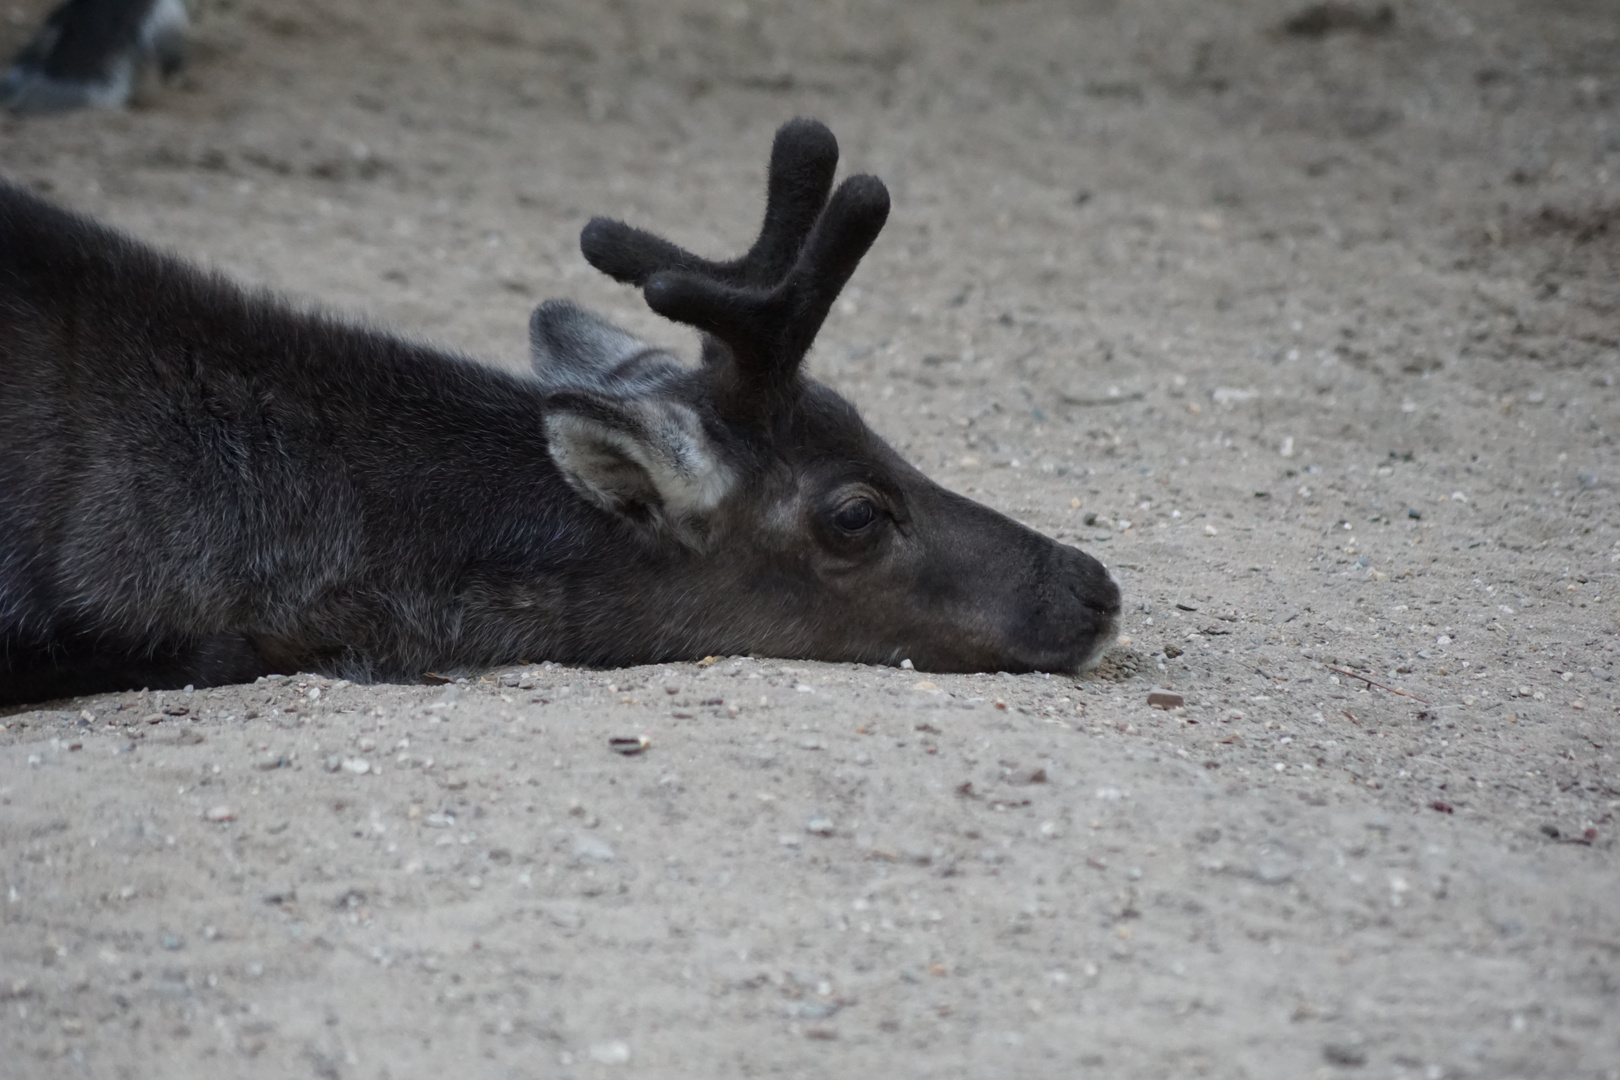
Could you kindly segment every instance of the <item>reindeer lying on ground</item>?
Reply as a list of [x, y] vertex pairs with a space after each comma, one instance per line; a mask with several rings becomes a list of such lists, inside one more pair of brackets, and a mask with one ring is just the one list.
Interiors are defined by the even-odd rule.
[[538, 659], [593, 665], [628, 665], [742, 652], [940, 670], [1078, 671], [1113, 644], [1121, 594], [1102, 564], [929, 481], [874, 434], [840, 395], [802, 374], [802, 362], [828, 310], [887, 219], [888, 192], [873, 176], [851, 176], [831, 193], [837, 142], [820, 123], [792, 121], [775, 137], [763, 230], [746, 256], [715, 264], [620, 222], [595, 218], [581, 234], [585, 258], [616, 279], [638, 286], [655, 312], [703, 331], [702, 365], [694, 369], [564, 301], [544, 303], [531, 318], [533, 376], [519, 376], [257, 296], [0, 183], [0, 700], [12, 703], [121, 688], [208, 685], [301, 670], [379, 681]]

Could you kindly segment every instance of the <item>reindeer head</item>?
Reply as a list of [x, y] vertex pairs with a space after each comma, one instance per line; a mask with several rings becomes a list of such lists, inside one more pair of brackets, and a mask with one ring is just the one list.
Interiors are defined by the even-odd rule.
[[924, 670], [1082, 670], [1113, 644], [1121, 593], [1101, 563], [930, 482], [871, 431], [846, 400], [802, 373], [804, 359], [830, 307], [887, 220], [889, 193], [874, 176], [853, 176], [831, 190], [838, 153], [833, 135], [819, 123], [797, 119], [778, 130], [773, 147], [764, 224], [750, 251], [732, 262], [711, 262], [621, 222], [596, 218], [582, 231], [582, 251], [595, 268], [639, 288], [655, 312], [703, 331], [702, 367], [694, 370], [570, 304], [554, 301], [537, 309], [530, 324], [534, 369], [550, 393], [546, 432], [553, 459], [577, 493], [639, 532], [663, 556], [657, 576], [636, 586], [643, 617], [618, 625], [619, 649], [604, 641], [593, 653], [605, 661], [746, 652], [819, 659], [894, 663], [907, 657]]

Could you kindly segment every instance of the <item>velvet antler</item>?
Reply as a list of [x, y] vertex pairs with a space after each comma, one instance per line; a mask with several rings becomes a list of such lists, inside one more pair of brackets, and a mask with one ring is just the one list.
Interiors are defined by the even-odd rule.
[[729, 356], [736, 393], [748, 402], [765, 402], [790, 384], [832, 304], [885, 223], [889, 208], [888, 190], [874, 176], [849, 177], [827, 198], [838, 156], [836, 140], [823, 124], [801, 118], [779, 128], [773, 145], [765, 216], [759, 237], [745, 256], [727, 263], [700, 258], [650, 233], [604, 218], [593, 219], [581, 234], [581, 248], [592, 265], [621, 281], [641, 286], [649, 306], [664, 316], [703, 330], [726, 349], [705, 351], [710, 362]]

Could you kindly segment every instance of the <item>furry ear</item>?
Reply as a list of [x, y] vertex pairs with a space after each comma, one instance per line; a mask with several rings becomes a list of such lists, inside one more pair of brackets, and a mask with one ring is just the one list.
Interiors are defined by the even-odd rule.
[[680, 400], [662, 396], [624, 398], [574, 389], [552, 395], [545, 422], [550, 454], [568, 483], [586, 499], [616, 514], [687, 535], [727, 496], [735, 481], [735, 473], [724, 460], [695, 409]]
[[560, 391], [577, 389], [616, 396], [634, 396], [647, 392], [684, 369], [674, 357], [639, 340], [592, 313], [563, 300], [551, 300], [534, 309], [530, 321], [531, 363], [536, 376], [549, 389]]

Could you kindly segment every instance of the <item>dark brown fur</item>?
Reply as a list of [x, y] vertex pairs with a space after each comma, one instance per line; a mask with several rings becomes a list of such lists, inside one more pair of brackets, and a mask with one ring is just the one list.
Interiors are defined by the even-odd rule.
[[0, 703], [122, 688], [203, 685], [307, 669], [375, 681], [534, 659], [609, 666], [744, 652], [946, 669], [1077, 670], [1111, 642], [1120, 593], [1099, 563], [932, 483], [894, 454], [838, 395], [802, 375], [799, 364], [835, 295], [881, 227], [888, 199], [876, 179], [855, 177], [828, 198], [837, 147], [821, 125], [796, 120], [778, 134], [765, 230], [749, 256], [730, 264], [707, 263], [639, 231], [598, 219], [585, 232], [587, 257], [616, 276], [642, 285], [655, 309], [708, 331], [703, 366], [692, 369], [565, 302], [542, 305], [531, 324], [536, 373], [523, 377], [255, 295], [0, 183]]

